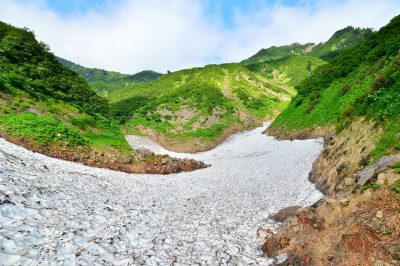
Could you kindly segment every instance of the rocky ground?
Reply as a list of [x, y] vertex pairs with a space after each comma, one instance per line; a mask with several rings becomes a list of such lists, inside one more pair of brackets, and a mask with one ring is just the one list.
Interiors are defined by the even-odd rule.
[[[281, 230], [276, 234], [268, 238], [263, 247], [264, 252], [269, 256], [273, 257], [282, 254], [290, 254], [290, 259], [283, 264], [287, 266], [292, 265], [358, 265], [391, 266], [400, 265], [400, 194], [392, 190], [393, 182], [400, 178], [389, 171], [385, 175], [388, 181], [383, 181], [379, 187], [371, 188], [364, 191], [360, 191], [345, 198], [327, 197], [308, 208], [299, 208], [296, 212], [286, 213], [285, 221]], [[283, 217], [282, 213], [278, 218]]]
[[[269, 232], [268, 228], [275, 227], [268, 218], [274, 212], [284, 207], [292, 205], [306, 206], [318, 200], [322, 196], [307, 179], [312, 163], [321, 151], [322, 140], [290, 141], [278, 141], [261, 134], [263, 127], [252, 131], [236, 135], [212, 151], [191, 155], [193, 159], [204, 161], [212, 167], [194, 171], [163, 176], [131, 174], [96, 168], [52, 158], [29, 151], [0, 138], [0, 265], [95, 265], [171, 265], [205, 264], [240, 265], [246, 264], [267, 265], [272, 261], [264, 255], [260, 248]], [[190, 156], [186, 154], [176, 154], [181, 157]]]

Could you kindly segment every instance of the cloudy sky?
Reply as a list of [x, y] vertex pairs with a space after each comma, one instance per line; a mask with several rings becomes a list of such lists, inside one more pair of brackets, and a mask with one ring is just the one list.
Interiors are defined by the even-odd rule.
[[0, 20], [19, 26], [28, 27], [34, 31], [38, 39], [48, 44], [56, 55], [89, 67], [95, 67], [127, 73], [133, 73], [146, 69], [150, 69], [163, 72], [213, 63], [236, 62], [249, 57], [260, 49], [274, 45], [280, 45], [294, 43], [319, 42], [327, 39], [337, 30], [349, 25], [379, 29], [393, 17], [400, 14], [400, 0], [394, 0], [256, 0], [0, 0]]

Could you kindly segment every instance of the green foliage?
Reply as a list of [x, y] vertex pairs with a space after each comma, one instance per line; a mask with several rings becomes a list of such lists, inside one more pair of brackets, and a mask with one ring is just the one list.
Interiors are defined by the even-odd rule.
[[379, 183], [375, 182], [370, 182], [372, 183], [369, 183], [365, 185], [360, 189], [363, 191], [364, 191], [368, 189], [371, 189], [376, 190], [381, 188], [381, 185]]
[[275, 79], [275, 75], [284, 75], [284, 78], [288, 81], [280, 83], [289, 85], [294, 86], [312, 74], [312, 72], [320, 66], [325, 64], [326, 62], [318, 58], [312, 56], [304, 55], [291, 55], [279, 59], [250, 64], [246, 67], [252, 71], [263, 75], [270, 79]]
[[400, 179], [397, 179], [394, 184], [390, 186], [390, 189], [398, 193], [400, 193]]
[[45, 115], [41, 116], [27, 112], [28, 113], [14, 114], [10, 114], [0, 117], [0, 122], [4, 129], [10, 134], [19, 138], [30, 139], [42, 146], [55, 143], [56, 144], [72, 146], [85, 145], [89, 142], [79, 134], [76, 130], [71, 127], [66, 125], [52, 115]]
[[[240, 112], [248, 112], [255, 118], [262, 118], [284, 108], [285, 103], [277, 95], [285, 95], [289, 98], [288, 92], [272, 85], [268, 84], [258, 76], [239, 64], [227, 64], [223, 65], [210, 65], [203, 68], [194, 68], [171, 73], [151, 82], [131, 84], [127, 87], [123, 87], [113, 92], [109, 95], [111, 103], [111, 111], [114, 117], [124, 124], [124, 129], [128, 132], [140, 134], [139, 126], [150, 128], [171, 138], [188, 139], [195, 137], [206, 138], [214, 138], [222, 135], [224, 129], [238, 123], [245, 123], [249, 121], [240, 121]], [[266, 88], [276, 92], [276, 96], [268, 92]]]
[[83, 135], [87, 139], [90, 141], [91, 146], [101, 150], [108, 150], [112, 149], [124, 154], [131, 153], [132, 149], [126, 140], [119, 127], [120, 127], [117, 123], [99, 115], [95, 116], [95, 123], [94, 128], [87, 128], [87, 123], [85, 127], [87, 129]]
[[154, 71], [148, 70], [142, 71], [138, 73], [132, 75], [126, 74], [122, 74], [117, 72], [94, 68], [87, 68], [74, 63], [69, 61], [62, 58], [56, 57], [56, 58], [61, 64], [77, 73], [88, 82], [91, 87], [100, 94], [107, 97], [109, 93], [122, 87], [126, 87], [132, 83], [141, 82], [148, 82], [159, 78], [162, 74]]
[[308, 43], [303, 45], [298, 43], [294, 43], [290, 45], [278, 46], [274, 46], [264, 49], [262, 49], [254, 55], [247, 59], [242, 61], [241, 63], [244, 64], [249, 64], [262, 62], [280, 59], [291, 55], [301, 55], [305, 54], [308, 49], [314, 45], [313, 43]]
[[370, 29], [366, 29], [356, 28], [349, 26], [334, 33], [328, 41], [315, 45], [312, 43], [308, 43], [303, 45], [298, 43], [294, 43], [290, 45], [278, 46], [273, 46], [269, 48], [262, 49], [254, 55], [247, 59], [242, 61], [241, 63], [246, 65], [275, 60], [295, 55], [308, 55], [312, 57], [321, 59], [329, 62], [342, 53], [346, 49], [368, 39], [374, 32]]
[[68, 116], [68, 119], [71, 124], [76, 127], [82, 130], [86, 129], [90, 127], [94, 127], [96, 124], [96, 122], [94, 118], [93, 117], [86, 114], [84, 114], [80, 116]]
[[49, 52], [49, 48], [44, 43], [38, 43], [35, 39], [34, 34], [26, 29], [21, 29], [13, 27], [4, 23], [0, 22], [1, 35], [0, 42], [0, 89], [5, 92], [9, 92], [17, 89], [22, 90], [30, 94], [32, 98], [41, 99], [45, 99], [49, 97], [67, 102], [82, 111], [92, 114], [98, 113], [107, 114], [108, 110], [107, 102], [96, 94], [87, 84], [85, 81], [74, 72], [65, 68], [55, 59], [54, 55]]
[[327, 41], [319, 44], [314, 47], [310, 53], [310, 55], [318, 57], [321, 59], [329, 62], [339, 55], [346, 49], [368, 39], [373, 33], [372, 29], [366, 28], [367, 29], [356, 28], [349, 26], [345, 28], [340, 30], [339, 30], [333, 34], [331, 38]]
[[320, 67], [309, 77], [296, 86], [298, 93], [285, 111], [281, 113], [271, 126], [271, 128], [279, 128], [287, 132], [322, 126], [335, 126], [339, 129], [349, 121], [360, 116], [364, 116], [377, 122], [379, 126], [383, 128], [383, 135], [378, 139], [376, 148], [371, 155], [376, 158], [388, 153], [395, 153], [400, 151], [400, 50], [400, 17], [396, 17], [389, 24], [373, 34], [366, 40], [344, 51], [329, 63]]
[[[74, 146], [84, 145], [104, 150], [111, 150], [121, 152], [129, 152], [131, 149], [116, 123], [110, 120], [108, 102], [96, 94], [85, 81], [76, 73], [62, 66], [50, 52], [47, 45], [37, 42], [32, 32], [26, 29], [21, 29], [13, 27], [4, 23], [0, 23], [0, 102], [5, 103], [0, 110], [0, 119], [1, 129], [7, 132], [14, 137], [22, 138], [34, 144], [44, 146], [52, 144]], [[45, 115], [38, 115], [34, 113], [39, 113]]]

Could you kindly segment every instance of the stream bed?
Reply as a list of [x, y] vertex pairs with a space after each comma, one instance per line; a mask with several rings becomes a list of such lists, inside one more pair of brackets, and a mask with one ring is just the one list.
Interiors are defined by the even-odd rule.
[[158, 153], [166, 153], [175, 157], [189, 157], [212, 165], [205, 169], [170, 175], [144, 175], [123, 173], [105, 169], [94, 168], [45, 156], [25, 149], [0, 139], [0, 265], [192, 265], [197, 263], [203, 265], [269, 265], [272, 260], [263, 255], [260, 248], [264, 239], [256, 234], [259, 228], [270, 228], [275, 226], [268, 217], [277, 210], [292, 205], [309, 205], [321, 198], [322, 194], [307, 179], [313, 163], [323, 149], [322, 139], [312, 140], [278, 141], [272, 137], [261, 134], [267, 124], [262, 127], [234, 135], [210, 151], [193, 154], [170, 153], [151, 141], [138, 137], [126, 137], [133, 147], [145, 146]]

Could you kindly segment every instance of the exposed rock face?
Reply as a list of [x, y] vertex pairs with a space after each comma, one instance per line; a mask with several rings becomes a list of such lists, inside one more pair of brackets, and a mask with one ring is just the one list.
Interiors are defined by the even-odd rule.
[[373, 140], [382, 132], [373, 126], [376, 125], [371, 121], [367, 121], [362, 118], [360, 118], [338, 134], [334, 134], [335, 130], [332, 127], [308, 129], [291, 132], [285, 132], [285, 128], [276, 129], [268, 128], [267, 132], [275, 136], [279, 139], [303, 139], [320, 137], [324, 137], [325, 141], [325, 146], [323, 151], [317, 160], [313, 163], [313, 169], [309, 176], [310, 181], [313, 182], [320, 191], [327, 195], [332, 195], [336, 189], [346, 187], [351, 190], [353, 184], [356, 182], [354, 173], [358, 171], [360, 166], [368, 164], [369, 160], [368, 154], [374, 149], [375, 145]]
[[[273, 257], [283, 253], [291, 254], [288, 259], [283, 265], [372, 265], [379, 260], [385, 265], [398, 265], [400, 261], [400, 237], [399, 194], [391, 190], [389, 184], [383, 184], [381, 189], [377, 190], [370, 189], [362, 192], [358, 192], [340, 200], [328, 196], [310, 207], [301, 210], [295, 215], [285, 221], [280, 231], [268, 238], [262, 248], [268, 256]], [[385, 173], [389, 176], [394, 173]], [[400, 175], [396, 174], [399, 180]], [[393, 172], [391, 169], [386, 171]]]
[[391, 155], [385, 156], [381, 158], [374, 164], [369, 166], [360, 172], [357, 176], [357, 186], [360, 186], [359, 187], [364, 185], [372, 179], [376, 178], [378, 174], [392, 166], [397, 163], [400, 162], [400, 154], [396, 154], [398, 155]]
[[[312, 182], [316, 184], [317, 188], [327, 195], [332, 195], [337, 187], [342, 184], [344, 187], [348, 185], [350, 190], [355, 181], [353, 176], [359, 167], [359, 163], [373, 150], [374, 146], [373, 139], [378, 133], [372, 122], [370, 122], [361, 120], [354, 123], [334, 137], [327, 138], [325, 141], [325, 147], [318, 159], [314, 162], [312, 170], [309, 177]], [[359, 136], [356, 138], [353, 136]]]

